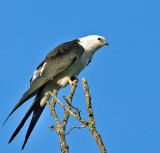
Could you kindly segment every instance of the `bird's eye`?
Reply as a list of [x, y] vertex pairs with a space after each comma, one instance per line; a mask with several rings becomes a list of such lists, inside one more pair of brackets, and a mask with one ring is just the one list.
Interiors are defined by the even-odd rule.
[[101, 40], [100, 36], [98, 39], [99, 40]]

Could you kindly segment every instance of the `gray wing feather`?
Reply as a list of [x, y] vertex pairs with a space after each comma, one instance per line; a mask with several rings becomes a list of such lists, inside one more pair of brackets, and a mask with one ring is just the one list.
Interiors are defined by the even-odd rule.
[[31, 84], [29, 90], [25, 93], [24, 97], [29, 96], [29, 95], [34, 93], [35, 92], [41, 87], [47, 83], [47, 82], [60, 73], [65, 70], [73, 64], [76, 60], [80, 58], [84, 51], [83, 47], [78, 44], [76, 39], [75, 41], [68, 42], [60, 45], [50, 52], [45, 59], [37, 68], [38, 69], [43, 66], [44, 63], [46, 63], [42, 76], [39, 75], [35, 81], [31, 81]]

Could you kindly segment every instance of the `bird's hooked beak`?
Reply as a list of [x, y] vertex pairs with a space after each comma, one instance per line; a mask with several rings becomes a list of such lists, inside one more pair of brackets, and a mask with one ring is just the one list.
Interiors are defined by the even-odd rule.
[[104, 45], [110, 46], [109, 45], [109, 43], [105, 41]]

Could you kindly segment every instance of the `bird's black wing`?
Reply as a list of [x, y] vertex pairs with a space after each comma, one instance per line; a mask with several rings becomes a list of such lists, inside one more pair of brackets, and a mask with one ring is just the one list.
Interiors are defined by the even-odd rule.
[[55, 77], [57, 75], [65, 70], [69, 67], [77, 60], [80, 58], [84, 51], [83, 47], [80, 44], [79, 46], [78, 40], [72, 40], [74, 41], [64, 43], [58, 46], [48, 54], [44, 60], [37, 68], [38, 72], [41, 72], [43, 68], [43, 72], [38, 74], [35, 80], [32, 77], [30, 87], [24, 94], [20, 100], [17, 104], [13, 109], [12, 111], [8, 116], [4, 123], [4, 125], [7, 120], [17, 108], [21, 106], [24, 102], [32, 97], [36, 94], [37, 94], [38, 90], [42, 87], [49, 81]]

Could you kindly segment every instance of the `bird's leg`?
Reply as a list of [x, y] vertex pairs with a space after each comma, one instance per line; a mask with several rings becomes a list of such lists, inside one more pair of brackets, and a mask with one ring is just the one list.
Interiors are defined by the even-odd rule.
[[69, 81], [69, 82], [71, 86], [71, 87], [75, 85], [76, 86], [77, 86], [78, 80], [76, 77], [72, 76]]

